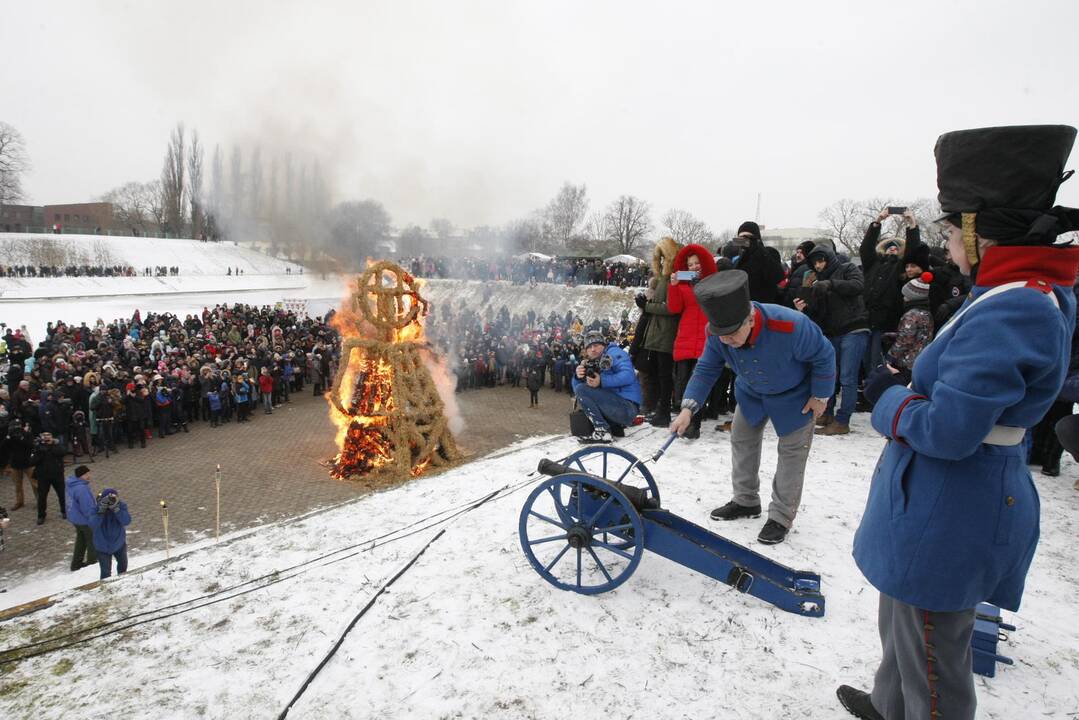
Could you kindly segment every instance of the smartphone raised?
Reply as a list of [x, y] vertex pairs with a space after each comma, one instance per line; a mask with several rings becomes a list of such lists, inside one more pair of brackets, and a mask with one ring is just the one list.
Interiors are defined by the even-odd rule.
[[908, 208], [905, 206], [889, 206], [888, 211], [889, 215], [901, 215], [906, 212]]
[[690, 271], [676, 271], [675, 276], [679, 282], [696, 282], [699, 277], [699, 273], [695, 271]]

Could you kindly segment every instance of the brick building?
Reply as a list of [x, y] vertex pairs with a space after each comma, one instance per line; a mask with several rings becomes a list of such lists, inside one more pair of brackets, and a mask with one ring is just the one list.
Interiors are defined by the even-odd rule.
[[0, 208], [0, 232], [28, 232], [30, 228], [41, 228], [44, 224], [43, 208], [35, 206], [10, 204], [2, 204]]

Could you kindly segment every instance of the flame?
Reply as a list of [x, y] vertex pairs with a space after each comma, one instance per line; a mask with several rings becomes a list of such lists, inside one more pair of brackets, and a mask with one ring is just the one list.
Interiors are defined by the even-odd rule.
[[[341, 406], [348, 412], [341, 412], [330, 397], [328, 404], [329, 417], [336, 429], [335, 443], [339, 451], [332, 461], [331, 476], [340, 479], [366, 474], [393, 462], [395, 449], [386, 432], [390, 417], [395, 410], [393, 396], [393, 370], [383, 358], [367, 357], [359, 347], [349, 351], [347, 363], [339, 389]], [[331, 323], [341, 336], [343, 355], [351, 340], [386, 340], [386, 334], [367, 321], [359, 310], [358, 303], [366, 300], [356, 278], [348, 282], [347, 291]], [[407, 293], [402, 299], [401, 311], [408, 313], [414, 306], [419, 308], [415, 319], [406, 325], [391, 332], [393, 343], [425, 343], [424, 320], [427, 310], [426, 304], [420, 301], [417, 293]], [[423, 473], [430, 461], [425, 461], [412, 468], [411, 475], [417, 476]], [[406, 273], [404, 279], [418, 289], [422, 284]]]

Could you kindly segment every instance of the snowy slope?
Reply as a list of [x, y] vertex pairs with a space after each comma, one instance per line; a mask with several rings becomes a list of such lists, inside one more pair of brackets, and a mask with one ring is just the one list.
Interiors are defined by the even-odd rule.
[[[452, 518], [485, 494], [523, 482], [541, 457], [560, 457], [577, 447], [573, 440], [529, 441], [516, 449], [291, 523], [282, 524], [65, 597], [54, 607], [2, 624], [3, 648], [29, 641], [48, 629], [67, 630], [198, 597], [353, 545], [353, 549], [275, 576], [277, 584], [10, 667], [0, 675], [0, 715], [43, 718], [128, 716], [162, 718], [276, 717], [360, 609], [442, 528], [446, 531], [369, 610], [288, 716], [302, 718], [455, 717], [845, 718], [833, 694], [838, 683], [868, 686], [879, 655], [875, 629], [876, 593], [862, 580], [850, 556], [851, 539], [863, 507], [870, 473], [882, 443], [858, 414], [852, 436], [815, 439], [800, 516], [787, 543], [766, 549], [753, 541], [761, 521], [715, 524], [706, 519], [710, 509], [729, 498], [729, 453], [726, 436], [709, 433], [698, 442], [678, 441], [654, 469], [666, 508], [791, 566], [820, 571], [828, 608], [824, 619], [798, 618], [647, 552], [631, 579], [613, 592], [591, 597], [560, 591], [543, 581], [526, 562], [517, 539], [518, 512], [532, 484]], [[1077, 586], [1073, 570], [1079, 496], [1071, 487], [1076, 465], [1068, 463], [1062, 479], [1037, 478], [1043, 493], [1043, 539], [1028, 582], [1023, 611], [1010, 619], [1020, 628], [1002, 649], [1017, 665], [1001, 668], [995, 679], [976, 678], [981, 718], [1069, 717], [1079, 709], [1079, 629], [1071, 622]], [[663, 431], [638, 427], [620, 445], [644, 457], [662, 444]], [[775, 455], [766, 451], [761, 476], [774, 472]]]
[[[190, 239], [169, 239], [113, 236], [0, 233], [0, 265], [46, 264], [55, 265], [120, 265], [134, 267], [138, 271], [147, 266], [178, 266], [182, 275], [224, 275], [228, 267], [241, 268], [246, 274], [285, 274], [287, 266], [297, 270], [295, 265], [254, 250], [229, 243], [202, 242]], [[46, 247], [51, 258], [42, 258]]]

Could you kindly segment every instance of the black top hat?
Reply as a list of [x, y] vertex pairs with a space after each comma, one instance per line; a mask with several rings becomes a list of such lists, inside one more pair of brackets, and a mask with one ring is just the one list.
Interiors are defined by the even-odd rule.
[[709, 332], [714, 335], [728, 335], [736, 331], [748, 317], [752, 308], [748, 283], [748, 273], [736, 269], [713, 274], [703, 279], [694, 286], [694, 293], [698, 303], [709, 320], [708, 327]]
[[948, 214], [1003, 208], [1026, 210], [1045, 210], [1053, 206], [1059, 185], [1071, 175], [1064, 168], [1077, 134], [1075, 127], [1060, 125], [1040, 125], [971, 129], [946, 133], [939, 137], [934, 150], [938, 174], [938, 200], [943, 211]]

